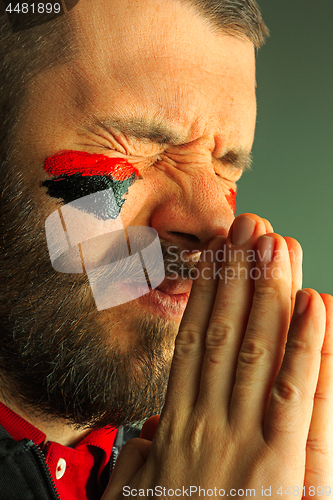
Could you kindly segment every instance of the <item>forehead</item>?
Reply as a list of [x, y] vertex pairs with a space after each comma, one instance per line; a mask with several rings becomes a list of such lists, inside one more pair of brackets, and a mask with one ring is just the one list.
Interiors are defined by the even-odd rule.
[[214, 33], [209, 25], [186, 4], [173, 0], [100, 0], [96, 2], [81, 0], [73, 13], [74, 36], [78, 43], [78, 55], [72, 69], [81, 107], [85, 112], [107, 120], [112, 109], [113, 115], [121, 114], [121, 118], [136, 118], [150, 114], [149, 118], [178, 125], [180, 135], [187, 135], [191, 139], [204, 133], [206, 127], [218, 125], [225, 129], [227, 122], [247, 119], [245, 115], [253, 115], [255, 79], [254, 48], [251, 42], [222, 34]]
[[[93, 53], [99, 62], [109, 58], [112, 53], [114, 63], [125, 58], [132, 60], [157, 57], [174, 58], [176, 52], [181, 49], [180, 57], [184, 60], [195, 58], [197, 64], [209, 68], [211, 64], [219, 64], [221, 55], [225, 54], [225, 48], [220, 43], [220, 34], [202, 16], [197, 13], [191, 5], [181, 0], [112, 0], [81, 0], [72, 14], [75, 34], [83, 51]], [[232, 51], [231, 56], [235, 57], [238, 49], [230, 43], [227, 51]], [[248, 41], [249, 50], [244, 59], [253, 53], [252, 43]], [[238, 61], [242, 57], [238, 53], [237, 57]]]

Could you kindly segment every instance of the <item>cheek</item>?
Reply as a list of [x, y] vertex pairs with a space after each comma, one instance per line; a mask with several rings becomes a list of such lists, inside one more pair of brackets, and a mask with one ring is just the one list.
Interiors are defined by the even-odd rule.
[[229, 194], [225, 196], [228, 203], [234, 214], [235, 214], [236, 208], [236, 192], [232, 189], [230, 189], [229, 192]]
[[[44, 182], [42, 185], [48, 189], [47, 194], [53, 198], [60, 199], [66, 204], [101, 191], [112, 190], [119, 212], [122, 208], [129, 188], [139, 175], [137, 169], [126, 160], [117, 158], [110, 158], [103, 155], [93, 154], [77, 151], [65, 151], [48, 158], [44, 162], [44, 169], [53, 178]], [[95, 203], [91, 206], [91, 210], [97, 218], [114, 218], [116, 215], [113, 207], [112, 199], [108, 195], [109, 203], [109, 208], [107, 208], [106, 203], [101, 203], [101, 206]]]

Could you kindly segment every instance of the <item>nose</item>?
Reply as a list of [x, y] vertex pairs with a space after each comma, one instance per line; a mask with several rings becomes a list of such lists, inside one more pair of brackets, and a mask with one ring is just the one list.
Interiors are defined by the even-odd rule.
[[165, 240], [171, 244], [192, 252], [202, 251], [209, 240], [218, 235], [227, 236], [230, 227], [234, 219], [234, 213], [226, 197], [227, 190], [221, 178], [217, 177], [211, 167], [205, 171], [198, 171], [176, 185], [170, 186], [166, 193], [152, 212], [150, 224], [158, 233], [161, 239]]

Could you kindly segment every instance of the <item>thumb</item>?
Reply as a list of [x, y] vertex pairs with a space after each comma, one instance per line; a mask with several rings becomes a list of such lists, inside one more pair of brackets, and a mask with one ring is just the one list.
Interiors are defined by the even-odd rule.
[[101, 500], [114, 500], [123, 495], [123, 487], [130, 485], [133, 479], [146, 462], [148, 458], [151, 446], [151, 442], [147, 440], [139, 438], [135, 438], [128, 441], [121, 450], [118, 457], [107, 488]]
[[160, 417], [160, 415], [156, 415], [154, 416], [149, 418], [144, 424], [141, 431], [140, 437], [147, 440], [152, 441], [158, 425]]

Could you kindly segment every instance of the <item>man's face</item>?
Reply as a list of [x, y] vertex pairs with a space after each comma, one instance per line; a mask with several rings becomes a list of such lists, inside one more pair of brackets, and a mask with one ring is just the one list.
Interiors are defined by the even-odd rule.
[[[164, 281], [161, 290], [108, 310], [97, 312], [86, 279], [81, 276], [56, 274], [49, 261], [43, 228], [47, 217], [64, 203], [61, 197], [52, 197], [43, 183], [52, 179], [43, 167], [44, 160], [62, 151], [79, 151], [128, 160], [140, 173], [128, 190], [120, 215], [124, 226], [149, 226], [158, 232], [166, 258], [168, 246], [187, 251], [187, 258], [194, 257], [212, 237], [218, 234], [226, 235], [234, 217], [231, 198], [252, 146], [256, 116], [254, 48], [251, 42], [216, 33], [188, 7], [172, 0], [108, 1], [81, 0], [71, 13], [77, 50], [74, 61], [43, 73], [36, 77], [28, 89], [18, 125], [10, 160], [22, 177], [32, 210], [26, 233], [35, 246], [21, 242], [30, 277], [34, 269], [35, 276], [21, 293], [25, 297], [38, 295], [38, 304], [33, 321], [30, 312], [29, 321], [35, 324], [35, 340], [44, 330], [43, 355], [49, 347], [48, 368], [40, 369], [41, 377], [48, 378], [48, 389], [56, 396], [56, 385], [45, 372], [52, 365], [54, 380], [63, 381], [62, 395], [67, 397], [66, 412], [58, 400], [56, 409], [48, 405], [61, 416], [76, 414], [75, 421], [86, 423], [110, 410], [119, 413], [138, 393], [134, 378], [148, 385], [147, 374], [156, 379], [155, 395], [164, 391], [173, 350], [173, 343], [190, 290], [190, 280]], [[70, 393], [80, 376], [73, 377], [71, 389], [65, 390], [73, 357], [79, 350], [81, 354], [80, 378], [92, 378], [104, 368], [103, 376], [111, 376], [118, 367], [110, 392], [115, 392], [115, 382], [120, 388], [116, 403], [106, 395], [103, 378], [94, 386], [96, 411], [86, 409], [79, 398], [75, 409], [70, 409]], [[156, 400], [149, 409], [141, 407], [124, 419], [138, 418], [159, 409]], [[33, 255], [36, 248], [43, 264], [42, 271]], [[120, 397], [133, 380], [127, 400]], [[27, 339], [27, 327], [21, 327], [22, 343]], [[25, 312], [21, 302], [20, 317], [23, 325]], [[34, 343], [34, 369], [36, 374], [36, 343]], [[65, 346], [69, 353], [67, 357], [59, 353]], [[40, 408], [47, 408], [40, 397]], [[122, 375], [128, 377], [122, 381], [116, 380]]]

